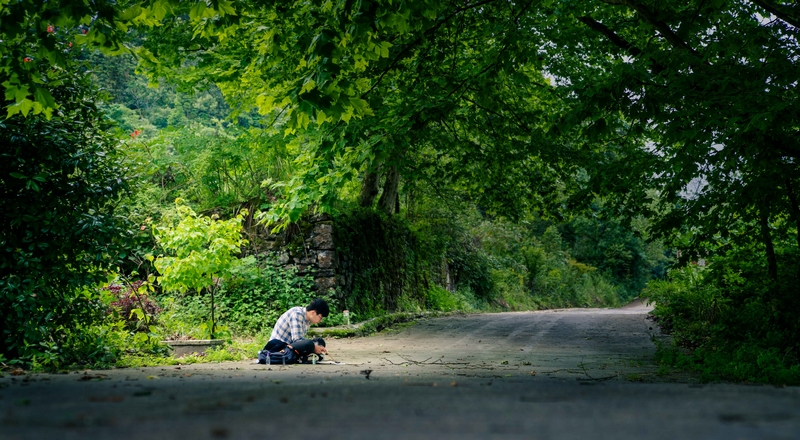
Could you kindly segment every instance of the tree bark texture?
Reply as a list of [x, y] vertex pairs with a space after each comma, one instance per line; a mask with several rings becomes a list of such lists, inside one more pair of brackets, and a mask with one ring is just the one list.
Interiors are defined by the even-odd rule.
[[362, 207], [372, 207], [379, 192], [380, 173], [377, 169], [375, 172], [367, 171], [364, 178], [359, 198], [359, 205]]
[[392, 166], [387, 171], [382, 193], [378, 203], [379, 208], [388, 215], [392, 215], [395, 211], [396, 203], [398, 194], [400, 177], [399, 172], [396, 166]]
[[769, 225], [768, 221], [769, 215], [769, 206], [768, 202], [764, 202], [761, 207], [759, 215], [759, 221], [762, 235], [762, 239], [766, 248], [766, 253], [768, 265], [768, 271], [769, 277], [776, 282], [778, 278], [777, 269], [777, 261], [773, 243], [769, 229]]

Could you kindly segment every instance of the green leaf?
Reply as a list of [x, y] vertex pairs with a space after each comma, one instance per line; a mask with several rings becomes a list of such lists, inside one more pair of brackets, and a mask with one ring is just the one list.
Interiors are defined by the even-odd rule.
[[35, 101], [40, 104], [43, 108], [48, 109], [57, 108], [55, 101], [50, 91], [44, 88], [36, 88], [34, 95]]
[[25, 98], [7, 107], [8, 117], [10, 117], [20, 112], [23, 116], [27, 116], [29, 112], [33, 109], [34, 103], [32, 100]]
[[118, 20], [126, 21], [130, 21], [137, 17], [141, 15], [144, 9], [139, 5], [134, 5], [119, 14]]
[[193, 5], [190, 10], [189, 15], [191, 21], [197, 21], [204, 17], [204, 15], [207, 9], [207, 6], [204, 1], [199, 1]]

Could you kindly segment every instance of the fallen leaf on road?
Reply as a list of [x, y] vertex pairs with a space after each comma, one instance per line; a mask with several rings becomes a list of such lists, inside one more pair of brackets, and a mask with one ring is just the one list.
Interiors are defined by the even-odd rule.
[[14, 376], [18, 376], [26, 374], [24, 370], [20, 368], [16, 368], [10, 372], [10, 375]]

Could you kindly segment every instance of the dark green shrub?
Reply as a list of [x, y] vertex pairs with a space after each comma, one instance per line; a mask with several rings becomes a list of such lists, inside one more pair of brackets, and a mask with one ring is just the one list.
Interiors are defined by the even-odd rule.
[[[95, 96], [86, 75], [74, 71], [60, 74], [63, 85], [51, 89], [61, 106], [48, 121], [43, 115], [15, 116], [0, 121], [0, 192], [3, 200], [0, 221], [0, 353], [8, 358], [29, 362], [45, 359], [47, 365], [71, 363], [85, 353], [85, 362], [95, 361], [102, 347], [92, 350], [93, 341], [100, 343], [98, 338], [82, 333], [103, 317], [105, 309], [98, 305], [96, 290], [86, 288], [106, 278], [105, 271], [125, 256], [120, 244], [124, 229], [113, 208], [125, 190], [124, 173], [115, 153], [116, 140], [108, 136], [108, 124], [95, 106]], [[55, 80], [59, 70], [47, 75]]]
[[424, 301], [426, 287], [429, 283], [428, 274], [430, 263], [419, 239], [408, 227], [405, 221], [398, 216], [389, 217], [375, 210], [357, 209], [334, 218], [334, 235], [342, 278], [344, 282], [338, 294], [338, 299], [342, 307], [358, 313], [362, 318], [368, 318], [386, 311], [395, 311], [402, 296], [421, 302]]
[[708, 267], [702, 268], [692, 265], [671, 272], [669, 281], [652, 281], [644, 293], [656, 304], [653, 313], [664, 331], [672, 335], [672, 344], [659, 348], [659, 357], [665, 363], [700, 371], [706, 380], [728, 380], [800, 384], [800, 330], [798, 288], [800, 281], [797, 274], [798, 260], [795, 249], [778, 249], [779, 279], [777, 283], [769, 277], [764, 259], [758, 258], [757, 247], [736, 247], [719, 256], [709, 258]]

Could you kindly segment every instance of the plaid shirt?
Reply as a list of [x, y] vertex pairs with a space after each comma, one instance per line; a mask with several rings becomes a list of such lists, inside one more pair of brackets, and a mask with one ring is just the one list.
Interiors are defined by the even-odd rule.
[[310, 326], [310, 322], [306, 319], [306, 311], [305, 307], [293, 307], [284, 313], [277, 321], [270, 336], [270, 340], [277, 339], [290, 344], [304, 338]]

